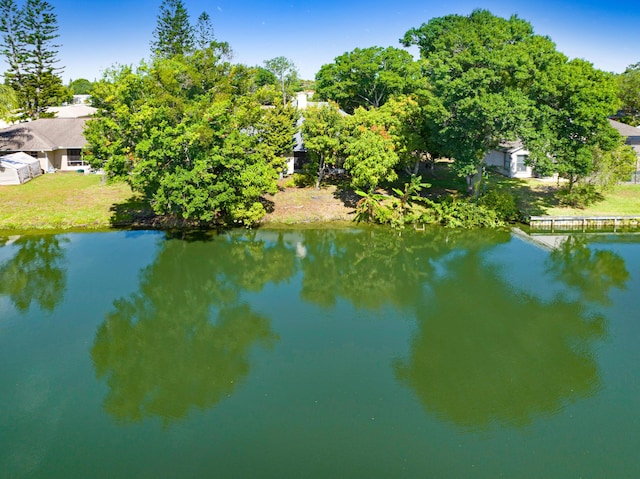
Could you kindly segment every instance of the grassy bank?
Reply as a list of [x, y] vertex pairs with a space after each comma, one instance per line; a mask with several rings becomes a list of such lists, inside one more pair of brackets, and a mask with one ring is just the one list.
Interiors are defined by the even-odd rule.
[[0, 187], [0, 230], [56, 230], [79, 229], [103, 229], [111, 227], [114, 216], [115, 206], [130, 201], [132, 197], [131, 189], [125, 183], [105, 184], [102, 177], [98, 175], [83, 175], [75, 173], [43, 175], [22, 185]]
[[587, 216], [610, 215], [640, 215], [640, 184], [620, 184], [604, 194], [604, 199], [583, 209], [566, 207], [559, 204], [557, 192], [559, 187], [556, 181], [550, 180], [505, 178], [500, 175], [492, 175], [489, 181], [490, 187], [510, 191], [515, 196], [519, 209], [529, 216], [543, 215], [556, 216]]
[[[135, 225], [139, 227], [171, 227], [171, 223], [163, 223], [162, 219], [153, 218], [151, 213], [132, 193], [125, 183], [106, 184], [100, 175], [62, 174], [44, 175], [23, 185], [0, 187], [0, 230], [92, 230]], [[567, 215], [576, 216], [599, 215], [640, 215], [640, 185], [621, 185], [605, 195], [604, 200], [586, 209], [574, 209], [561, 207], [558, 203], [556, 194], [558, 187], [556, 183], [537, 180], [523, 180], [506, 178], [499, 175], [490, 175], [489, 188], [509, 191], [515, 196], [519, 208], [527, 215]], [[288, 187], [265, 199], [265, 204], [269, 212], [262, 223], [268, 224], [294, 224], [320, 222], [352, 221], [358, 196], [348, 189], [329, 185], [318, 189]], [[438, 166], [435, 179], [426, 174], [424, 180], [433, 185], [424, 192], [434, 199], [452, 195], [463, 196], [464, 182], [445, 166]]]

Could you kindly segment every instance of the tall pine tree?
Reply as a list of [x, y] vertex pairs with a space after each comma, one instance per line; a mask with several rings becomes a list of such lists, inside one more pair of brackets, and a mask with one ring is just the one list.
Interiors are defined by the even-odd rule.
[[195, 29], [195, 43], [197, 48], [203, 50], [211, 46], [211, 45], [215, 40], [214, 31], [210, 15], [206, 12], [204, 12], [198, 17]]
[[8, 65], [8, 70], [5, 74], [5, 81], [9, 84], [22, 83], [24, 73], [23, 69], [26, 58], [26, 50], [23, 19], [23, 12], [18, 6], [14, 0], [0, 0], [0, 33], [2, 33], [1, 42], [2, 53]]
[[157, 20], [157, 26], [153, 33], [153, 39], [151, 43], [152, 54], [157, 57], [164, 58], [168, 58], [178, 55], [183, 55], [193, 51], [194, 45], [194, 32], [189, 20], [189, 15], [182, 1], [183, 0], [163, 0]]
[[64, 88], [59, 74], [63, 70], [55, 65], [59, 62], [57, 56], [59, 45], [54, 43], [58, 35], [57, 17], [51, 4], [43, 0], [28, 0], [21, 9], [14, 0], [0, 0], [0, 33], [2, 33], [2, 51], [10, 68], [5, 74], [5, 82], [14, 89], [17, 95], [22, 118], [36, 119], [47, 115], [47, 108], [59, 103], [59, 99], [64, 95]]

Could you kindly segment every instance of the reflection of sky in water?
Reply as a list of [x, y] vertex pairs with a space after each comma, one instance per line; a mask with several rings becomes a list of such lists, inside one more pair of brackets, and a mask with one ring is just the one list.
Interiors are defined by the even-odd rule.
[[[586, 300], [580, 296], [580, 291], [574, 286], [566, 284], [549, 272], [551, 250], [533, 244], [514, 235], [512, 241], [498, 245], [485, 254], [485, 260], [492, 264], [499, 265], [502, 275], [506, 281], [516, 289], [536, 296], [542, 300], [549, 301], [559, 294], [566, 300]], [[588, 235], [577, 237], [586, 240], [586, 245], [593, 254], [599, 251], [611, 252], [622, 259], [628, 274], [621, 289], [613, 285], [605, 294], [622, 307], [626, 303], [618, 301], [624, 296], [624, 291], [640, 291], [640, 249], [638, 245], [639, 235]]]
[[530, 243], [520, 238], [514, 236], [511, 242], [499, 244], [484, 255], [485, 260], [489, 263], [499, 265], [501, 275], [508, 284], [515, 290], [523, 292], [536, 297], [543, 301], [551, 301], [560, 293], [564, 299], [571, 301], [578, 299], [576, 293], [571, 291], [568, 287], [550, 276], [547, 272], [546, 262], [549, 256], [549, 251], [539, 246], [534, 246]]
[[11, 315], [16, 311], [9, 297], [4, 295], [0, 295], [0, 327], [3, 323], [7, 323], [11, 320]]

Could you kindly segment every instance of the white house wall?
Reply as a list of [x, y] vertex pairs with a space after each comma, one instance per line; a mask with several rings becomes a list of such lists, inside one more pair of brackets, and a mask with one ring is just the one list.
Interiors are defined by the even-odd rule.
[[505, 175], [510, 176], [510, 172], [504, 169], [504, 162], [505, 152], [498, 150], [492, 150], [485, 156], [485, 163], [489, 166], [493, 166], [497, 168], [499, 172]]
[[527, 165], [525, 171], [517, 171], [517, 157], [523, 155], [529, 156], [529, 152], [525, 150], [517, 150], [511, 154], [510, 172], [509, 176], [516, 178], [533, 178], [533, 169]]
[[38, 151], [37, 158], [40, 163], [41, 169], [46, 172], [52, 171], [50, 170], [54, 168], [52, 161], [52, 157], [51, 152], [39, 152]]
[[[528, 151], [521, 149], [510, 152], [502, 150], [491, 150], [485, 157], [485, 162], [487, 165], [496, 167], [498, 171], [505, 176], [517, 178], [529, 178], [533, 177], [533, 171], [531, 167], [527, 166], [525, 171], [517, 172], [517, 157], [520, 155], [529, 155]], [[504, 169], [505, 155], [509, 158], [509, 169]]]
[[80, 169], [86, 169], [86, 167], [78, 166], [68, 166], [68, 160], [67, 149], [60, 149], [55, 151], [39, 152], [38, 155], [38, 159], [40, 162], [41, 167], [45, 172], [49, 172], [53, 170], [64, 171], [76, 171]]

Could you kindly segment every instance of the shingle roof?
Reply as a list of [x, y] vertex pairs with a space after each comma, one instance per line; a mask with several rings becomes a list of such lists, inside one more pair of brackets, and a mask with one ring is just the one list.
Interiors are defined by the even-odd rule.
[[518, 139], [519, 140], [509, 141], [503, 141], [499, 143], [499, 148], [500, 150], [512, 153], [518, 150], [524, 149], [524, 146], [522, 141]]
[[88, 105], [82, 104], [75, 104], [71, 105], [56, 107], [50, 107], [47, 112], [54, 113], [56, 118], [78, 118], [89, 117], [93, 115], [97, 112], [97, 108], [92, 107]]
[[609, 119], [610, 125], [614, 128], [623, 136], [628, 138], [631, 137], [640, 137], [640, 129], [611, 119]]
[[55, 118], [53, 119], [39, 119], [31, 122], [16, 124], [0, 130], [0, 151], [50, 151], [68, 148], [82, 148], [87, 144], [83, 134], [86, 118]]

